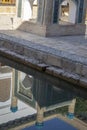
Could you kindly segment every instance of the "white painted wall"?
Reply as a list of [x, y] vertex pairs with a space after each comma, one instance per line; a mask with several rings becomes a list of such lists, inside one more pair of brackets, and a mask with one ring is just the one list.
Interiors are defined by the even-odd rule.
[[76, 5], [73, 1], [69, 1], [69, 22], [74, 24], [76, 20], [76, 9], [77, 9]]

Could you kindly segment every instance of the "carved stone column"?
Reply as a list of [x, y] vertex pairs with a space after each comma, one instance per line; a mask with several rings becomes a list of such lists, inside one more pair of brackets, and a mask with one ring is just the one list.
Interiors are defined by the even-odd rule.
[[77, 99], [73, 99], [71, 104], [69, 105], [68, 110], [68, 117], [69, 119], [73, 119], [74, 117], [74, 113], [76, 100]]

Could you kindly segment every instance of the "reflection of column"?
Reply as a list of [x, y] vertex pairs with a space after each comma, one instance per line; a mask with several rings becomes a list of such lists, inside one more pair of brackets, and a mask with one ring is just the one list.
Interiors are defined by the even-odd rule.
[[40, 127], [43, 126], [43, 117], [44, 119], [43, 113], [43, 111], [44, 113], [43, 108], [40, 107], [38, 103], [37, 104], [37, 115], [36, 122], [36, 126]]
[[69, 105], [68, 112], [68, 117], [69, 119], [73, 119], [74, 117], [74, 113], [75, 107], [76, 99], [73, 99], [71, 104]]
[[15, 70], [13, 68], [12, 77], [12, 94], [11, 105], [10, 109], [12, 112], [16, 112], [18, 109], [17, 103], [17, 99], [14, 94], [15, 84], [15, 78], [19, 78], [15, 76]]

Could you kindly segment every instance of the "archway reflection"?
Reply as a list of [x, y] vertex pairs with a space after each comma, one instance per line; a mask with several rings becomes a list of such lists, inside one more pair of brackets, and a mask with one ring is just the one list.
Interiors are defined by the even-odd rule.
[[[36, 123], [36, 125], [43, 125], [44, 118], [44, 114], [48, 113], [51, 111], [58, 110], [55, 112], [62, 112], [62, 110], [65, 112], [65, 110], [68, 113], [66, 113], [69, 119], [73, 119], [74, 117], [74, 113], [78, 115], [77, 116], [81, 115], [82, 113], [77, 110], [77, 114], [75, 110], [81, 108], [78, 106], [80, 106], [83, 105], [84, 108], [85, 105], [85, 108], [83, 112], [84, 113], [86, 114], [86, 107], [87, 107], [85, 103], [87, 100], [87, 94], [85, 90], [80, 88], [80, 89], [74, 85], [57, 78], [51, 77], [53, 76], [45, 75], [35, 70], [31, 71], [33, 70], [30, 68], [29, 69], [27, 72], [27, 73], [16, 70], [12, 68], [7, 67], [7, 70], [11, 72], [11, 78], [12, 84], [10, 92], [10, 100], [11, 104], [10, 109], [12, 112], [16, 112], [18, 109], [18, 104], [17, 100], [21, 100], [30, 106], [37, 110]], [[3, 69], [3, 66], [0, 67], [0, 71], [1, 73]], [[66, 110], [66, 108], [62, 109], [63, 107], [67, 107], [67, 111]], [[84, 105], [81, 103], [84, 101]], [[79, 99], [80, 101], [80, 103], [78, 103]], [[5, 99], [4, 104], [6, 101]], [[6, 90], [3, 91], [6, 92]], [[51, 116], [48, 114], [47, 114], [47, 115]], [[75, 106], [76, 103], [76, 108]], [[6, 67], [5, 65], [4, 67]], [[3, 96], [4, 98], [4, 95]], [[77, 98], [77, 101], [76, 100]]]

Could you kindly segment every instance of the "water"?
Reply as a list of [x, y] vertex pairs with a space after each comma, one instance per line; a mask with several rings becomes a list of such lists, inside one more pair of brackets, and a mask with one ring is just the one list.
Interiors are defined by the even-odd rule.
[[44, 122], [44, 125], [42, 127], [38, 127], [34, 125], [29, 127], [27, 127], [21, 130], [78, 130], [76, 128], [65, 122], [57, 118], [55, 118]]
[[[55, 78], [51, 76], [45, 74], [41, 72], [35, 71], [37, 70], [33, 70], [30, 68], [26, 68], [28, 69], [27, 73], [22, 72], [17, 70], [15, 70], [15, 90], [14, 92], [18, 99], [22, 101], [35, 109], [36, 109], [36, 103], [38, 103], [40, 107], [40, 108], [44, 108], [44, 117], [50, 117], [50, 115], [61, 113], [62, 114], [67, 115], [68, 111], [68, 105], [73, 101], [71, 100], [76, 99], [75, 115], [78, 117], [86, 116], [85, 117], [86, 121], [85, 122], [87, 121], [87, 93], [84, 89], [74, 85], [75, 84], [70, 84], [70, 83], [65, 81], [58, 78]], [[42, 126], [41, 128], [42, 130], [55, 129], [55, 130], [58, 129], [65, 130], [63, 129], [72, 130], [76, 130], [76, 128], [57, 118], [53, 118], [51, 121], [51, 119], [44, 122], [43, 128]], [[27, 129], [31, 130], [35, 130], [40, 129], [34, 125], [24, 129], [22, 130], [27, 130]], [[19, 119], [19, 125], [21, 125], [21, 121]], [[13, 123], [14, 125], [14, 120]], [[8, 116], [7, 118], [9, 118]]]

